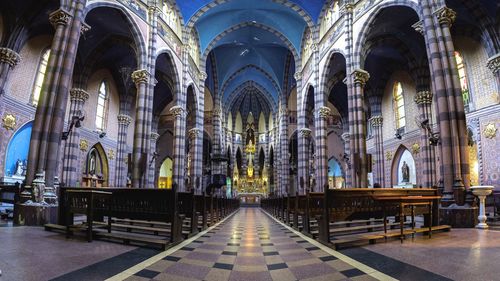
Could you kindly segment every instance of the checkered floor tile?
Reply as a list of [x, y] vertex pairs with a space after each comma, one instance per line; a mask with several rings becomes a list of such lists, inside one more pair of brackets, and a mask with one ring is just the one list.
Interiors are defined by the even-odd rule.
[[375, 280], [363, 272], [332, 256], [287, 230], [256, 208], [241, 208], [235, 215], [216, 228], [174, 253], [138, 272], [126, 280], [204, 280], [208, 281], [245, 280], [336, 280]]

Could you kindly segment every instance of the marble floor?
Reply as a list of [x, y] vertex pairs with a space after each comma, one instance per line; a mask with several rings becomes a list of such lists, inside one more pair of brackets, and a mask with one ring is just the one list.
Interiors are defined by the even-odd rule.
[[82, 237], [67, 239], [63, 235], [45, 231], [39, 227], [0, 227], [0, 281], [35, 280], [172, 280], [217, 280], [248, 280], [252, 281], [277, 280], [499, 280], [497, 266], [500, 259], [500, 231], [481, 231], [474, 229], [454, 229], [450, 232], [433, 235], [432, 239], [422, 236], [407, 239], [403, 244], [397, 241], [335, 251], [322, 245], [282, 224], [258, 208], [243, 208], [213, 227], [165, 251], [128, 246], [120, 244], [98, 241], [87, 243]]

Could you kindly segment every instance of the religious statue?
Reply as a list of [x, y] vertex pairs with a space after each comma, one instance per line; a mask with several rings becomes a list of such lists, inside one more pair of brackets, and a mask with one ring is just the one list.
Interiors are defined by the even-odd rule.
[[409, 166], [405, 163], [407, 162], [403, 161], [403, 164], [401, 168], [402, 176], [402, 182], [406, 183], [410, 182], [410, 175]]
[[18, 176], [24, 176], [25, 174], [26, 167], [23, 161], [19, 159], [16, 162], [15, 174], [13, 175]]

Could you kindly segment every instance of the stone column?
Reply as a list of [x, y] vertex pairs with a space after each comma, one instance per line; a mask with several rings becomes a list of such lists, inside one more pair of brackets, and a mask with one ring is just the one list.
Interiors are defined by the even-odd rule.
[[345, 187], [347, 188], [351, 188], [352, 186], [352, 172], [350, 158], [349, 160], [350, 154], [350, 136], [349, 132], [346, 132], [341, 135], [341, 137], [344, 143], [344, 157], [345, 163], [344, 167], [345, 175]]
[[[301, 149], [299, 149], [299, 154], [302, 153], [302, 157], [299, 158], [300, 160], [298, 164], [299, 169], [298, 170], [299, 181], [303, 178], [304, 185], [304, 189], [308, 189], [310, 191], [314, 191], [312, 186], [310, 186], [311, 174], [311, 169], [310, 161], [312, 157], [310, 149], [311, 145], [311, 137], [312, 131], [308, 128], [301, 128], [298, 132], [298, 142], [304, 147]], [[300, 181], [298, 184], [299, 192], [305, 194], [305, 190], [301, 190], [302, 188]]]
[[[198, 188], [196, 185], [196, 179], [197, 173], [195, 164], [195, 160], [198, 154], [201, 154], [201, 151], [199, 149], [199, 145], [197, 145], [197, 142], [199, 142], [200, 132], [201, 131], [197, 128], [193, 128], [188, 131], [188, 136], [190, 145], [189, 150], [189, 156], [188, 163], [187, 167], [189, 167], [189, 178], [190, 182], [189, 186], [186, 187], [187, 190], [191, 190], [191, 188]], [[200, 191], [195, 189], [196, 193]]]
[[11, 69], [13, 69], [21, 60], [21, 58], [19, 54], [15, 51], [11, 49], [3, 47], [1, 47], [0, 50], [0, 97], [3, 96], [5, 84], [8, 78]]
[[128, 168], [127, 161], [128, 157], [127, 152], [127, 138], [128, 128], [132, 120], [130, 116], [123, 114], [117, 115], [118, 127], [117, 152], [116, 162], [115, 185], [117, 187], [125, 187], [127, 184]]
[[352, 85], [348, 89], [348, 99], [351, 100], [351, 106], [349, 110], [350, 116], [349, 120], [350, 136], [350, 159], [353, 170], [353, 174], [352, 183], [354, 187], [363, 188], [368, 187], [367, 172], [367, 161], [366, 138], [365, 129], [366, 125], [364, 107], [364, 87], [370, 76], [368, 72], [360, 69], [356, 69], [351, 74], [351, 79]]
[[[422, 177], [421, 182], [422, 186], [428, 188], [433, 186], [437, 184], [436, 179], [436, 167], [435, 150], [434, 146], [431, 146], [429, 142], [431, 135], [425, 125], [421, 124], [420, 133], [420, 149], [421, 155], [420, 157], [422, 165], [423, 179]], [[421, 123], [428, 124], [428, 128], [432, 128], [432, 111], [431, 107], [432, 103], [433, 95], [430, 91], [419, 91], [415, 96], [414, 100], [418, 107], [419, 113], [419, 119]]]
[[[63, 167], [62, 180], [65, 186], [75, 187], [81, 176], [78, 163], [80, 151], [79, 147], [80, 139], [80, 129], [74, 125], [65, 144], [64, 158]], [[82, 110], [86, 101], [89, 97], [89, 95], [85, 90], [77, 88], [70, 89], [70, 110], [68, 124], [71, 124], [73, 117], [77, 117], [79, 118], [83, 116]], [[86, 116], [84, 117], [88, 118], [90, 117]]]
[[[500, 98], [500, 53], [497, 53], [497, 54], [488, 59], [487, 66], [492, 72], [495, 76], [497, 81], [497, 93], [499, 96], [499, 100]], [[1, 83], [0, 85], [1, 87]]]
[[[385, 160], [384, 158], [383, 135], [383, 117], [379, 115], [369, 118], [373, 129], [373, 133], [375, 148], [374, 162], [375, 166], [374, 172], [374, 183], [378, 183], [382, 187], [386, 187], [385, 178], [385, 171], [384, 164]], [[372, 165], [369, 162], [368, 165]]]
[[174, 138], [173, 171], [173, 184], [177, 184], [178, 188], [178, 191], [185, 191], [184, 181], [185, 177], [185, 141], [186, 111], [180, 106], [174, 106], [169, 110], [174, 116]]
[[316, 187], [314, 191], [322, 192], [327, 185], [328, 187], [328, 152], [327, 141], [328, 127], [327, 120], [330, 114], [331, 110], [325, 106], [321, 106], [318, 111], [317, 123], [315, 127], [316, 131], [316, 152], [315, 150], [316, 158]]
[[285, 195], [291, 193], [290, 186], [290, 180], [289, 176], [290, 166], [290, 161], [288, 143], [288, 110], [286, 104], [282, 104], [280, 110], [279, 114], [280, 122], [280, 131], [279, 136], [280, 146], [280, 150], [281, 158], [280, 156], [281, 166], [280, 185], [278, 191], [278, 195]]
[[148, 183], [147, 187], [150, 188], [156, 188], [157, 186], [157, 182], [155, 182], [156, 167], [157, 147], [157, 142], [160, 136], [158, 133], [154, 132], [153, 131], [150, 135], [150, 156], [152, 156], [148, 163], [148, 175], [147, 179]]
[[148, 82], [150, 79], [150, 73], [144, 69], [134, 71], [131, 75], [137, 89], [136, 113], [134, 133], [133, 156], [132, 187], [137, 188], [141, 188], [146, 186], [146, 180], [148, 173], [148, 152], [149, 144], [146, 143], [150, 141], [150, 128], [148, 129], [146, 124], [148, 119], [147, 115], [152, 113], [148, 109]]
[[[214, 107], [212, 113], [213, 138], [212, 148], [213, 156], [218, 157], [221, 153], [222, 149], [221, 148], [221, 134], [222, 136], [221, 129], [222, 131], [221, 124], [221, 116], [222, 112], [220, 106], [220, 102], [218, 98], [216, 98], [214, 103]], [[221, 167], [221, 163], [212, 161], [212, 174], [220, 174], [222, 169]]]

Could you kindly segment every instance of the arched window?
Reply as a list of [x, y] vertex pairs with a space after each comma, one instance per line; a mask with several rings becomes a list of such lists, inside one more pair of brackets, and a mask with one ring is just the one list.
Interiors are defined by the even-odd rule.
[[457, 69], [458, 71], [461, 89], [465, 110], [467, 111], [469, 110], [470, 98], [470, 93], [468, 79], [466, 71], [466, 68], [464, 60], [462, 56], [459, 52], [455, 51], [454, 54], [457, 65]]
[[42, 54], [39, 64], [32, 95], [31, 102], [33, 106], [37, 106], [39, 101], [40, 95], [44, 80], [48, 63], [48, 61], [50, 54], [50, 49], [46, 49]]
[[406, 123], [405, 122], [405, 114], [404, 101], [402, 84], [400, 82], [396, 82], [394, 85], [393, 90], [393, 94], [394, 110], [395, 114], [396, 128], [399, 132], [400, 130], [403, 131]]
[[104, 131], [105, 130], [106, 120], [106, 115], [108, 100], [108, 86], [106, 82], [107, 81], [102, 81], [99, 88], [96, 116], [95, 125], [96, 123], [96, 129], [100, 131]]

